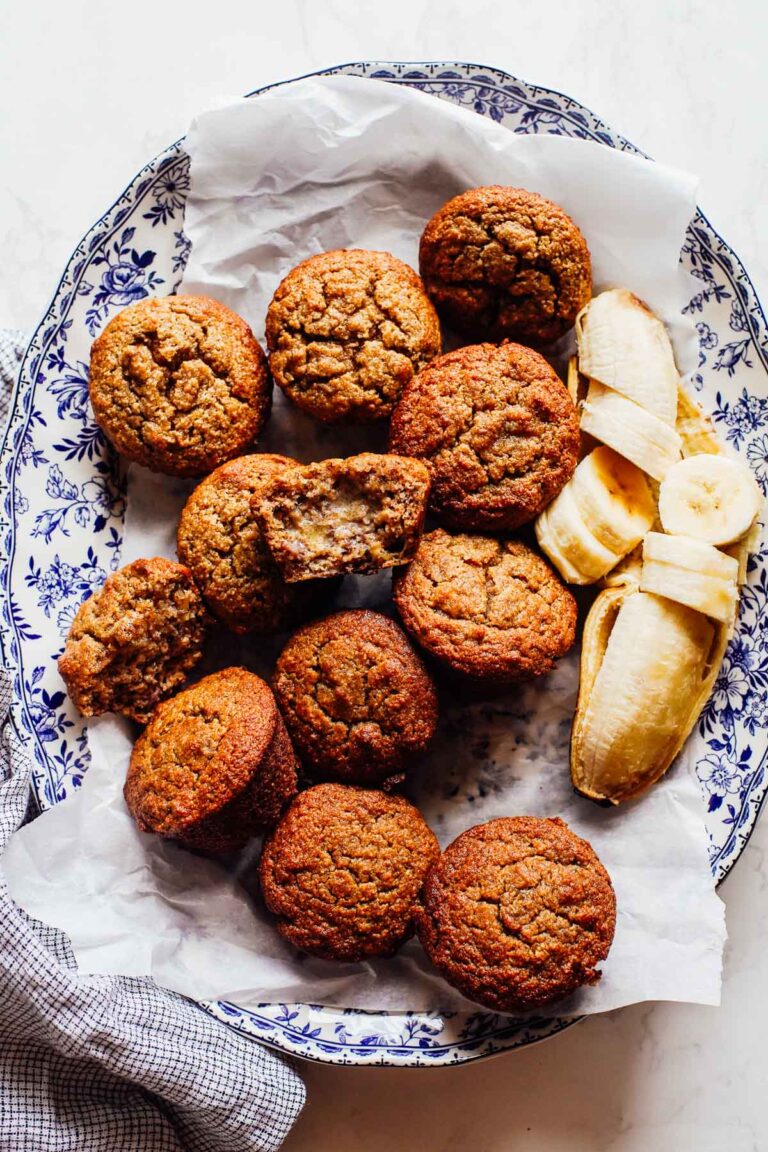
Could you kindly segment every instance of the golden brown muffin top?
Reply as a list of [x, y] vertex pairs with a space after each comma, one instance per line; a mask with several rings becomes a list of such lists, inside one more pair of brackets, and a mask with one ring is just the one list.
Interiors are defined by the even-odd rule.
[[560, 206], [531, 191], [504, 186], [488, 186], [469, 190], [448, 201], [428, 222], [420, 243], [420, 269], [427, 291], [442, 317], [452, 326], [477, 338], [510, 338], [538, 346], [555, 340], [572, 326], [579, 311], [591, 299], [591, 257], [585, 239], [574, 222]]
[[96, 420], [110, 441], [129, 459], [168, 475], [201, 476], [251, 446], [269, 415], [271, 384], [265, 356], [246, 322], [223, 304], [203, 296], [171, 296], [142, 300], [120, 311], [92, 345], [89, 392]]
[[589, 844], [571, 832], [562, 820], [524, 817], [494, 819], [463, 832], [445, 851], [426, 879], [423, 907], [418, 916], [418, 935], [429, 957], [447, 981], [471, 999], [495, 1011], [512, 1012], [541, 1007], [565, 997], [582, 985], [595, 983], [601, 975], [596, 966], [607, 957], [615, 932], [616, 902], [610, 877]]
[[108, 576], [103, 586], [80, 606], [72, 623], [57, 667], [77, 708], [86, 717], [114, 711], [145, 724], [156, 704], [183, 684], [188, 672], [200, 661], [209, 618], [188, 568], [164, 558], [139, 559]]
[[[133, 749], [125, 789], [125, 799], [141, 830], [181, 839], [190, 828], [220, 811], [249, 786], [267, 758], [282, 725], [271, 690], [263, 680], [242, 668], [232, 667], [211, 674], [158, 707]], [[253, 825], [270, 823], [254, 812]], [[262, 781], [261, 793], [268, 792], [269, 781]]]
[[424, 365], [441, 350], [441, 338], [437, 316], [417, 272], [387, 252], [351, 249], [327, 251], [304, 260], [282, 280], [268, 309], [266, 327], [271, 369], [278, 384], [295, 404], [320, 420], [362, 422], [389, 416], [403, 388]]
[[370, 610], [353, 610], [336, 613], [302, 628], [289, 640], [277, 662], [273, 685], [277, 700], [301, 760], [313, 776], [360, 783], [380, 782], [404, 772], [414, 754], [424, 750], [434, 734], [437, 721], [437, 699], [432, 680], [401, 629], [391, 619]]
[[411, 564], [394, 576], [394, 600], [407, 631], [427, 651], [454, 670], [474, 678], [503, 682], [535, 677], [550, 671], [556, 660], [569, 650], [575, 640], [576, 606], [574, 598], [544, 561], [522, 542], [469, 535], [451, 535], [439, 529], [425, 535]]
[[439, 844], [417, 809], [402, 797], [330, 782], [300, 793], [265, 843], [260, 865], [262, 891], [267, 908], [278, 918], [277, 929], [293, 946], [321, 958], [350, 961], [376, 956], [391, 956], [411, 933], [425, 875], [430, 865], [439, 858]]
[[580, 443], [578, 413], [568, 391], [546, 360], [534, 351], [515, 343], [469, 345], [433, 360], [405, 391], [393, 415], [390, 432], [390, 451], [421, 458], [429, 469], [432, 482], [429, 505], [445, 524], [474, 531], [508, 531], [533, 519], [558, 493], [576, 469]]

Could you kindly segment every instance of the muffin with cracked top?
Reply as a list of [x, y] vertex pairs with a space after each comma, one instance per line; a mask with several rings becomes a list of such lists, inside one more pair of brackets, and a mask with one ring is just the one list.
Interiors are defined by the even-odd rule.
[[403, 632], [393, 620], [371, 610], [350, 610], [334, 614], [303, 627], [291, 637], [278, 659], [272, 687], [301, 761], [314, 778], [372, 784], [400, 775], [433, 738], [437, 721], [437, 697], [431, 678]]
[[296, 406], [323, 422], [367, 422], [388, 417], [405, 385], [442, 348], [438, 318], [417, 272], [387, 252], [353, 249], [322, 252], [303, 261], [282, 279], [267, 312], [266, 331], [271, 370], [277, 383]]
[[125, 801], [140, 830], [178, 841], [185, 846], [215, 855], [236, 851], [255, 835], [274, 825], [297, 788], [297, 760], [270, 688], [263, 680], [242, 668], [232, 667], [213, 673], [159, 706], [133, 749], [124, 789]]
[[591, 258], [585, 239], [576, 224], [560, 206], [534, 192], [507, 186], [487, 186], [467, 190], [448, 201], [428, 222], [420, 242], [420, 270], [428, 293], [442, 318], [453, 327], [476, 338], [512, 339], [537, 346], [556, 340], [572, 326], [579, 311], [590, 299], [592, 287]]
[[418, 810], [401, 796], [329, 782], [300, 793], [265, 843], [259, 867], [262, 892], [267, 907], [277, 919], [277, 930], [294, 947], [324, 959], [352, 962], [368, 958], [392, 956], [412, 933], [426, 873], [439, 856], [439, 844]]
[[504, 683], [534, 678], [549, 672], [574, 643], [577, 612], [575, 600], [545, 561], [520, 541], [465, 535], [451, 535], [440, 528], [424, 536], [409, 567], [397, 571], [393, 579], [394, 600], [407, 633], [425, 650], [448, 669], [476, 680]]
[[95, 716], [111, 710], [144, 724], [155, 706], [178, 689], [201, 658], [209, 617], [188, 568], [161, 557], [136, 560], [108, 576], [103, 586], [79, 606], [57, 665], [73, 702], [83, 716]]
[[327, 585], [313, 580], [289, 586], [283, 579], [268, 549], [259, 520], [253, 510], [274, 477], [299, 466], [295, 460], [273, 454], [253, 454], [239, 457], [217, 468], [194, 489], [181, 514], [177, 534], [177, 549], [180, 560], [189, 567], [210, 611], [237, 634], [274, 632], [298, 624], [314, 611]]
[[251, 447], [268, 417], [271, 401], [271, 384], [265, 355], [246, 322], [223, 304], [207, 297], [181, 295], [142, 300], [123, 309], [110, 321], [91, 347], [89, 393], [96, 421], [117, 450], [129, 459], [158, 472], [178, 476], [200, 476]]
[[533, 519], [555, 497], [572, 476], [579, 458], [580, 436], [577, 410], [564, 384], [544, 358], [532, 349], [511, 343], [468, 345], [433, 360], [404, 392], [391, 420], [389, 451], [423, 460], [431, 477], [430, 509], [447, 526], [472, 531], [507, 532]]
[[598, 966], [608, 956], [616, 925], [616, 900], [609, 875], [590, 845], [572, 832], [562, 820], [524, 817], [494, 819], [469, 829], [451, 843], [426, 877], [423, 906], [418, 913], [418, 934], [425, 951], [445, 980], [472, 1000], [495, 1011], [512, 1013], [539, 1008], [562, 999], [583, 985], [596, 983], [601, 976]]

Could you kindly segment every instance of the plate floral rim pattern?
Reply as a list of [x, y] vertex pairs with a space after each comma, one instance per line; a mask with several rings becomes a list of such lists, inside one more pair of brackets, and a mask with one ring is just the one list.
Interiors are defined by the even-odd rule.
[[[115, 311], [149, 295], [170, 293], [179, 282], [190, 247], [182, 229], [189, 161], [179, 140], [145, 166], [78, 245], [27, 348], [14, 394], [0, 461], [0, 654], [14, 681], [13, 724], [34, 758], [34, 792], [42, 809], [59, 802], [78, 787], [89, 762], [85, 729], [66, 697], [56, 671], [56, 659], [77, 606], [120, 563], [125, 497], [125, 474], [88, 412], [87, 359], [89, 343]], [[333, 1063], [426, 1066], [460, 1063], [555, 1036], [576, 1021], [566, 1018], [517, 1020], [493, 1013], [373, 1012], [304, 1004], [262, 1004], [254, 1011], [211, 1001], [202, 1007], [244, 1034], [303, 1058]], [[695, 318], [701, 350], [693, 383], [731, 447], [751, 464], [765, 492], [768, 488], [768, 325], [744, 266], [699, 210], [688, 230], [680, 259], [697, 284], [686, 310]], [[711, 866], [716, 879], [722, 879], [739, 856], [758, 817], [766, 792], [764, 727], [768, 724], [768, 638], [762, 638], [758, 620], [768, 601], [768, 550], [764, 545], [752, 559], [739, 624], [697, 733], [702, 749], [694, 768], [707, 803]], [[579, 103], [558, 92], [526, 83], [501, 71], [468, 63], [362, 63], [327, 68], [322, 74], [346, 73], [409, 85], [489, 117], [515, 132], [563, 134], [642, 154]]]

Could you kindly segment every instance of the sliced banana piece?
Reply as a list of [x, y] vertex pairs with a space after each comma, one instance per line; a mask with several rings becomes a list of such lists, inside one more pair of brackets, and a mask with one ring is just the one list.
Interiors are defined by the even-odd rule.
[[737, 559], [704, 542], [682, 535], [671, 535], [659, 532], [648, 532], [643, 541], [643, 561], [654, 561], [668, 564], [707, 576], [717, 577], [733, 584], [738, 582], [739, 563]]
[[644, 560], [640, 578], [640, 590], [668, 598], [724, 623], [729, 623], [733, 618], [738, 597], [738, 587], [735, 581], [730, 581], [717, 576], [707, 575], [671, 564], [653, 560]]
[[598, 579], [618, 562], [620, 555], [604, 546], [592, 532], [582, 516], [576, 503], [570, 481], [549, 505], [538, 519], [535, 526], [537, 538], [540, 546], [567, 581], [580, 584], [591, 583]]
[[687, 458], [675, 464], [664, 477], [659, 491], [659, 515], [665, 531], [689, 536], [717, 545], [729, 544], [746, 535], [763, 507], [763, 494], [748, 466], [725, 456], [702, 453]]
[[662, 480], [671, 467], [681, 458], [681, 441], [676, 431], [657, 416], [613, 390], [595, 381], [591, 381], [587, 397], [582, 407], [581, 428], [613, 449], [657, 480]]
[[581, 373], [617, 391], [657, 417], [668, 426], [675, 426], [679, 377], [670, 340], [664, 325], [641, 300], [628, 290], [618, 288], [606, 291], [593, 298], [577, 317], [576, 323], [579, 369]]
[[571, 740], [571, 774], [575, 789], [593, 800], [616, 804], [640, 793], [663, 775], [687, 738], [711, 690], [727, 641], [727, 629], [693, 610], [671, 600], [622, 586], [601, 591], [586, 620], [582, 645], [580, 687]]
[[582, 572], [574, 566], [566, 555], [561, 549], [557, 535], [550, 526], [546, 508], [535, 521], [534, 529], [538, 545], [565, 581], [574, 584], [591, 583], [591, 578], [585, 578]]
[[632, 550], [652, 526], [656, 513], [655, 502], [644, 472], [609, 447], [601, 446], [594, 450], [579, 463], [568, 485], [572, 490], [575, 503], [589, 529], [601, 544], [621, 558]]

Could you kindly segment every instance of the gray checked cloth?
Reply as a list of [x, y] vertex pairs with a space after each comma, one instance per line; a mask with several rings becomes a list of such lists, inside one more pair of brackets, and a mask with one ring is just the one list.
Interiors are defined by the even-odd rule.
[[[219, 1023], [192, 1002], [144, 980], [79, 974], [68, 939], [60, 932], [29, 918], [10, 900], [0, 865], [0, 1151], [14, 1152], [269, 1152], [279, 1147], [304, 1104], [304, 1085], [287, 1061]], [[30, 764], [7, 716], [12, 693], [7, 673], [0, 671], [0, 852], [24, 818], [28, 803]], [[9, 395], [21, 359], [20, 333], [0, 332], [0, 428], [4, 427]]]

